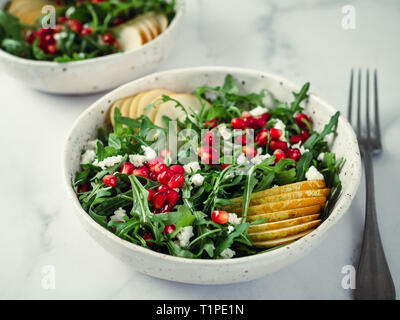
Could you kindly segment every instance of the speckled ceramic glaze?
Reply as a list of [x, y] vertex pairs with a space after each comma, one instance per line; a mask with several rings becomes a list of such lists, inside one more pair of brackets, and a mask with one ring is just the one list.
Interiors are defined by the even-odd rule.
[[[332, 152], [347, 159], [341, 174], [343, 191], [329, 218], [314, 231], [299, 240], [275, 250], [252, 256], [227, 260], [199, 260], [179, 258], [155, 252], [138, 246], [119, 238], [96, 223], [81, 207], [72, 187], [73, 176], [79, 168], [80, 156], [83, 147], [89, 139], [95, 138], [96, 129], [108, 122], [107, 112], [112, 102], [119, 98], [136, 94], [146, 89], [165, 88], [179, 92], [191, 92], [198, 86], [205, 84], [212, 86], [221, 85], [227, 72], [237, 78], [246, 92], [258, 92], [265, 87], [272, 96], [287, 102], [293, 100], [292, 91], [298, 91], [300, 87], [272, 74], [250, 70], [225, 67], [201, 67], [168, 71], [153, 74], [127, 84], [111, 92], [96, 102], [77, 119], [69, 135], [65, 146], [64, 161], [65, 181], [69, 195], [75, 207], [75, 211], [84, 227], [97, 242], [112, 254], [129, 264], [136, 270], [149, 275], [173, 281], [201, 284], [216, 284], [231, 283], [252, 280], [278, 270], [304, 256], [313, 248], [318, 245], [325, 234], [345, 213], [355, 195], [360, 182], [361, 164], [357, 140], [351, 127], [344, 117], [340, 117], [338, 128], [338, 135], [332, 146]], [[306, 104], [306, 110], [313, 118], [315, 128], [320, 131], [336, 111], [333, 107], [312, 93]]]
[[[76, 62], [62, 63], [29, 60], [17, 57], [8, 53], [0, 49], [0, 68], [19, 81], [28, 86], [42, 91], [59, 94], [83, 94], [99, 92], [114, 88], [120, 85], [149, 73], [166, 58], [176, 39], [182, 21], [184, 5], [183, 0], [177, 2], [177, 13], [167, 29], [157, 37], [143, 46], [134, 50]], [[4, 7], [8, 0], [0, 0], [0, 8]]]

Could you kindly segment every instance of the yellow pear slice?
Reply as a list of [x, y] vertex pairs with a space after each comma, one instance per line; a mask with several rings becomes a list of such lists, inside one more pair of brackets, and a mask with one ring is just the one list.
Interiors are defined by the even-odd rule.
[[156, 106], [153, 107], [148, 110], [145, 110], [145, 108], [153, 103], [156, 103], [158, 99], [160, 99], [163, 95], [167, 95], [169, 96], [175, 94], [174, 92], [167, 89], [153, 89], [145, 92], [141, 96], [138, 102], [137, 115], [137, 117], [141, 117], [139, 116], [146, 114], [152, 121], [154, 118], [154, 116], [156, 112]]
[[140, 16], [140, 22], [142, 22], [148, 29], [151, 33], [152, 35], [152, 39], [156, 38], [160, 33], [161, 31], [158, 25], [157, 21], [154, 17], [154, 14], [150, 12], [144, 15]]
[[316, 227], [320, 224], [322, 220], [316, 220], [297, 225], [289, 227], [279, 229], [260, 232], [249, 234], [250, 239], [254, 242], [269, 240], [273, 240], [287, 237], [295, 235]]
[[159, 13], [155, 15], [155, 17], [161, 29], [161, 32], [165, 31], [167, 29], [168, 25], [168, 20], [165, 14]]
[[249, 226], [248, 230], [250, 235], [254, 233], [261, 232], [278, 229], [289, 227], [301, 224], [315, 220], [319, 218], [320, 214], [315, 214], [311, 215], [306, 216], [289, 219], [273, 222], [269, 222], [261, 224]]
[[122, 98], [115, 101], [110, 108], [109, 115], [112, 126], [114, 126], [114, 111], [117, 106], [121, 112], [121, 107], [124, 102], [126, 98]]
[[142, 95], [143, 97], [144, 92], [142, 92], [134, 96], [134, 97], [131, 102], [129, 113], [129, 117], [135, 119], [137, 118], [137, 114], [138, 104], [141, 97]]
[[281, 211], [265, 213], [260, 214], [256, 215], [247, 216], [247, 221], [251, 222], [262, 219], [267, 219], [269, 223], [270, 222], [280, 221], [282, 220], [305, 216], [319, 213], [321, 209], [321, 205], [313, 205], [315, 206], [311, 206], [293, 209]]
[[130, 97], [126, 98], [121, 106], [120, 112], [121, 110], [121, 115], [125, 117], [129, 117], [130, 107], [132, 101], [134, 97]]
[[117, 34], [119, 35], [118, 39], [118, 43], [119, 43], [121, 48], [123, 51], [127, 51], [134, 50], [142, 46], [147, 40], [142, 34], [140, 29], [138, 25], [132, 24], [134, 25], [127, 25], [122, 27], [118, 29]]
[[273, 240], [261, 241], [253, 242], [254, 246], [261, 248], [269, 248], [273, 247], [287, 243], [297, 240], [301, 238], [315, 230], [316, 229], [311, 229], [301, 233], [287, 237], [282, 238]]

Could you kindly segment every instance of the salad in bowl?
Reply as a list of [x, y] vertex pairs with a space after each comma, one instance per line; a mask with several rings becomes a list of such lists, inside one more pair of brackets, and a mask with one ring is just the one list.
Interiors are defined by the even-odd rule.
[[287, 245], [311, 233], [328, 218], [342, 190], [340, 174], [346, 160], [329, 149], [337, 134], [339, 112], [334, 113], [319, 131], [315, 128], [313, 115], [304, 110], [304, 103], [308, 99], [309, 83], [304, 84], [287, 102], [275, 98], [266, 90], [245, 92], [238, 79], [227, 73], [219, 86], [201, 85], [191, 92], [177, 92], [172, 89], [156, 88], [139, 92], [112, 101], [108, 111], [109, 121], [97, 129], [97, 138], [86, 141], [81, 151], [80, 168], [74, 177], [73, 184], [77, 199], [87, 215], [103, 228], [125, 241], [152, 251], [181, 258], [198, 259], [232, 259], [251, 256]]

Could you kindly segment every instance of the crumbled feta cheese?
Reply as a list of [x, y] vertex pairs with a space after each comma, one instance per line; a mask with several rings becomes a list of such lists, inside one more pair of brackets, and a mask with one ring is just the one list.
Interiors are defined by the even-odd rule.
[[236, 162], [239, 166], [240, 165], [248, 164], [249, 162], [245, 155], [243, 153], [241, 154], [240, 154], [236, 160]]
[[126, 210], [120, 207], [120, 208], [114, 211], [114, 215], [113, 215], [109, 218], [113, 221], [121, 222], [125, 222], [124, 216], [125, 217], [126, 215]]
[[279, 187], [279, 186], [275, 184], [272, 188], [274, 188]]
[[233, 225], [237, 225], [241, 223], [241, 218], [236, 215], [238, 214], [233, 213], [229, 213], [229, 223]]
[[203, 176], [200, 174], [195, 174], [191, 179], [192, 184], [196, 185], [194, 186], [199, 186], [203, 185], [204, 180], [204, 176]]
[[292, 148], [296, 148], [300, 150], [300, 152], [302, 155], [307, 152], [309, 151], [309, 149], [305, 149], [304, 146], [301, 145], [301, 142], [297, 142], [299, 143], [292, 145]]
[[191, 226], [185, 226], [177, 235], [177, 239], [179, 240], [178, 242], [181, 247], [187, 247], [189, 243], [190, 239], [194, 234], [193, 233], [193, 227]]
[[263, 107], [259, 106], [253, 109], [249, 112], [253, 117], [257, 117], [262, 115], [263, 114], [267, 113], [267, 109]]
[[232, 233], [235, 229], [233, 226], [229, 225], [228, 228], [227, 234], [228, 232], [228, 234]]
[[323, 161], [325, 154], [326, 153], [320, 153], [317, 158], [317, 160], [322, 161]]
[[271, 157], [271, 155], [267, 154], [264, 155], [258, 154], [252, 159], [251, 158], [251, 162], [255, 165], [257, 165], [261, 163], [265, 160]]
[[54, 34], [54, 38], [55, 40], [59, 40], [59, 39], [67, 37], [69, 35], [64, 31], [59, 33]]
[[81, 164], [86, 164], [92, 162], [93, 162], [96, 157], [96, 152], [94, 150], [90, 149], [89, 149], [85, 151], [85, 152], [81, 157]]
[[84, 59], [86, 55], [84, 54], [86, 53], [81, 52], [79, 54], [78, 52], [78, 57], [83, 59], [83, 57]]
[[226, 128], [226, 124], [225, 123], [218, 126], [219, 135], [220, 134], [223, 138], [224, 140], [228, 140], [231, 139], [232, 135], [232, 131], [230, 129]]
[[152, 160], [157, 157], [157, 154], [155, 150], [150, 147], [144, 146], [141, 147], [144, 151], [147, 162], [148, 161]]
[[223, 250], [220, 255], [221, 257], [225, 259], [229, 259], [233, 257], [235, 255], [235, 251], [231, 250], [233, 249], [228, 248], [224, 250]]
[[116, 164], [121, 162], [123, 157], [120, 155], [116, 156], [109, 157], [107, 158], [102, 161], [98, 162], [98, 160], [95, 160], [93, 163], [93, 164], [102, 168], [103, 170]]
[[144, 164], [147, 160], [146, 156], [142, 155], [141, 155], [135, 154], [137, 155], [129, 155], [129, 162], [130, 162], [136, 167], [140, 167], [144, 165]]
[[277, 129], [281, 130], [282, 133], [279, 139], [281, 141], [285, 141], [287, 142], [285, 135], [285, 129], [286, 127], [284, 123], [279, 119], [276, 119], [275, 118], [276, 122], [274, 126], [275, 129]]
[[183, 166], [186, 173], [191, 173], [193, 171], [194, 173], [198, 171], [199, 169], [200, 171], [200, 167], [199, 162], [195, 161], [194, 161], [192, 162], [191, 162]]
[[307, 180], [324, 180], [324, 176], [313, 166], [311, 166], [306, 173], [305, 177], [306, 177]]

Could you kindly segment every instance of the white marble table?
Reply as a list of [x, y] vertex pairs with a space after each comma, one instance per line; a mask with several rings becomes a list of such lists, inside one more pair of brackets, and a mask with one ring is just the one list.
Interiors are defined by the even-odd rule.
[[[64, 189], [61, 171], [61, 153], [66, 135], [71, 125], [81, 112], [101, 95], [74, 97], [49, 95], [26, 88], [0, 71], [1, 111], [0, 166], [2, 170], [0, 188], [0, 214], [1, 218], [0, 247], [0, 298], [7, 299], [279, 299], [351, 299], [352, 291], [341, 288], [343, 265], [357, 265], [362, 235], [364, 200], [364, 187], [360, 188], [359, 193], [345, 217], [331, 229], [323, 243], [305, 258], [276, 273], [256, 281], [240, 284], [213, 286], [186, 285], [155, 279], [138, 273], [116, 259], [96, 244], [83, 229], [73, 214]], [[379, 69], [382, 128], [385, 148], [383, 155], [375, 160], [376, 193], [380, 228], [387, 256], [397, 288], [400, 293], [400, 257], [399, 244], [400, 214], [398, 205], [400, 172], [400, 145], [398, 141], [400, 132], [400, 94], [398, 88], [400, 69], [398, 54], [400, 47], [400, 3], [396, 1], [348, 1], [356, 10], [356, 30], [346, 30], [341, 27], [343, 1], [219, 0], [188, 0], [185, 22], [176, 46], [168, 59], [160, 66], [158, 70], [197, 65], [226, 65], [258, 69], [278, 73], [298, 83], [311, 82], [313, 90], [344, 112], [346, 108], [349, 73], [351, 67], [375, 67]], [[49, 269], [45, 266], [52, 266], [56, 276], [55, 289], [43, 282]]]

